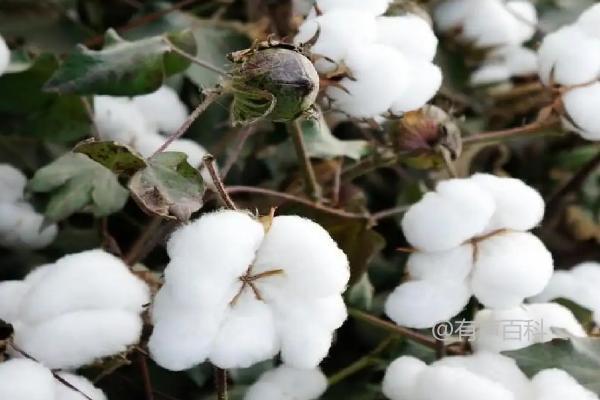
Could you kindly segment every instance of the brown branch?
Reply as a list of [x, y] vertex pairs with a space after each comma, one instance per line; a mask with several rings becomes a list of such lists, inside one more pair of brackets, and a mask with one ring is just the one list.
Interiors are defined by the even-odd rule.
[[148, 400], [154, 400], [154, 393], [149, 372], [146, 356], [142, 353], [138, 353], [138, 363], [140, 371], [142, 375], [143, 387], [144, 385], [145, 399]]
[[408, 210], [410, 206], [400, 206], [396, 207], [380, 211], [371, 215], [371, 219], [375, 221], [378, 221], [383, 219], [395, 217], [403, 214]]
[[221, 170], [221, 176], [223, 180], [224, 180], [238, 159], [241, 153], [246, 142], [256, 131], [256, 125], [252, 125], [242, 130], [239, 134], [240, 138], [235, 148], [229, 156], [225, 164]]
[[307, 196], [316, 202], [320, 202], [322, 194], [321, 188], [317, 181], [316, 175], [315, 173], [305, 146], [300, 119], [296, 119], [292, 123], [288, 124], [289, 128], [288, 130], [293, 142], [299, 164], [301, 168], [304, 179], [304, 186]]
[[213, 181], [215, 189], [221, 200], [227, 208], [233, 210], [237, 210], [236, 205], [230, 197], [216, 169], [214, 157], [210, 154], [206, 154], [203, 159], [203, 162]]
[[127, 253], [123, 258], [124, 262], [129, 266], [133, 266], [138, 262], [144, 259], [164, 237], [168, 232], [175, 228], [178, 223], [174, 221], [166, 221], [163, 225], [163, 219], [159, 217], [153, 217], [149, 223], [144, 227], [142, 233], [136, 240]]
[[217, 400], [228, 400], [227, 387], [227, 370], [219, 368], [215, 366], [214, 370], [215, 374], [215, 384], [217, 391]]
[[536, 133], [546, 128], [556, 126], [560, 123], [560, 119], [556, 116], [552, 116], [541, 120], [537, 120], [531, 123], [517, 127], [503, 130], [483, 132], [463, 138], [463, 145], [466, 146], [483, 143], [493, 143], [501, 141], [519, 138]]

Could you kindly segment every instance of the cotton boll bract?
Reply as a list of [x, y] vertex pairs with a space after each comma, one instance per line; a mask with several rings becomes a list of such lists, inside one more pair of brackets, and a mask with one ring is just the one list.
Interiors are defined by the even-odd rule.
[[0, 202], [15, 202], [22, 199], [27, 180], [26, 176], [19, 170], [8, 164], [0, 164], [0, 186], [2, 189], [0, 192]]
[[255, 383], [249, 387], [245, 395], [244, 400], [316, 400], [324, 393], [327, 387], [327, 381], [325, 375], [318, 369], [296, 369], [283, 365], [271, 370], [263, 373]]
[[382, 385], [382, 390], [385, 396], [392, 400], [412, 400], [416, 398], [417, 380], [420, 374], [428, 368], [424, 362], [416, 358], [408, 356], [403, 356], [393, 361], [386, 370]]
[[27, 359], [14, 359], [0, 363], [0, 398], [8, 400], [54, 400], [55, 381], [50, 371], [42, 365]]
[[146, 95], [132, 97], [132, 102], [142, 113], [152, 128], [165, 134], [169, 134], [175, 132], [186, 120], [188, 116], [188, 112], [187, 108], [173, 89], [167, 86], [163, 86], [154, 92]]
[[576, 380], [563, 370], [555, 369], [546, 369], [536, 374], [532, 379], [532, 385], [534, 389], [534, 394], [533, 398], [536, 400], [560, 400], [564, 399], [575, 400], [597, 400], [598, 396], [580, 385]]

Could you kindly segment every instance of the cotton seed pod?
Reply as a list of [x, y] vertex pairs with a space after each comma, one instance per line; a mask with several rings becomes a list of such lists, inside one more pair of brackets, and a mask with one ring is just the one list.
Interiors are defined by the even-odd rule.
[[263, 43], [249, 49], [230, 54], [229, 59], [237, 64], [232, 73], [231, 81], [225, 84], [225, 88], [233, 93], [234, 97], [232, 112], [234, 122], [242, 124], [251, 123], [262, 118], [267, 118], [273, 121], [282, 122], [290, 121], [309, 111], [316, 99], [319, 89], [319, 76], [311, 61], [295, 46], [276, 43]]

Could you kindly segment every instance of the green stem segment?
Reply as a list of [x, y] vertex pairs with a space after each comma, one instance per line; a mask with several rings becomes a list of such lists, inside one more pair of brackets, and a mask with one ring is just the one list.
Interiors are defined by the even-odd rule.
[[297, 119], [291, 123], [289, 128], [289, 132], [292, 139], [297, 156], [304, 178], [304, 185], [307, 196], [316, 202], [320, 202], [322, 195], [321, 188], [317, 181], [316, 176], [306, 149], [303, 137], [303, 133], [301, 125], [300, 119]]

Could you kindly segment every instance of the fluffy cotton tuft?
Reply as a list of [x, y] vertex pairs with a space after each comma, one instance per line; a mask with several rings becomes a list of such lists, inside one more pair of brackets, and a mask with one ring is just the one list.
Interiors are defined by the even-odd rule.
[[406, 240], [417, 249], [408, 258], [407, 269], [412, 280], [402, 284], [389, 296], [385, 308], [386, 314], [398, 324], [415, 328], [424, 328], [449, 319], [460, 312], [467, 303], [471, 295], [475, 295], [487, 307], [501, 309], [516, 307], [526, 298], [541, 292], [550, 279], [553, 269], [552, 256], [538, 238], [526, 231], [535, 227], [543, 219], [544, 203], [539, 193], [519, 180], [484, 174], [477, 174], [467, 179], [453, 179], [439, 183], [435, 191], [427, 193], [405, 213], [402, 224]]
[[10, 51], [6, 44], [6, 43], [4, 39], [0, 34], [0, 76], [4, 73], [8, 66], [10, 62]]
[[386, 10], [391, 2], [391, 0], [372, 0], [367, 2], [360, 0], [317, 0], [316, 4], [322, 12], [326, 13], [333, 10], [344, 9], [351, 9], [370, 14], [375, 16], [383, 14]]
[[8, 164], [0, 164], [0, 187], [3, 189], [0, 192], [0, 202], [16, 202], [22, 199], [27, 180], [26, 176], [19, 170]]
[[82, 400], [84, 394], [92, 400], [107, 400], [107, 398], [103, 392], [103, 391], [97, 388], [87, 379], [81, 376], [63, 372], [61, 372], [57, 375], [76, 389], [71, 388], [61, 382], [55, 382], [55, 400]]
[[168, 135], [176, 131], [184, 123], [188, 116], [188, 111], [186, 106], [180, 99], [177, 93], [171, 88], [167, 86], [163, 86], [156, 91], [150, 94], [133, 97], [132, 102], [141, 112], [150, 126], [154, 129], [162, 132]]
[[261, 375], [257, 382], [250, 386], [245, 395], [244, 400], [316, 400], [324, 393], [327, 387], [327, 380], [324, 374], [318, 369], [296, 369], [283, 365], [275, 369], [266, 372]]
[[598, 396], [580, 385], [576, 380], [563, 370], [555, 369], [546, 369], [536, 374], [532, 380], [532, 384], [534, 391], [534, 400], [559, 400], [563, 399], [576, 400], [597, 400]]
[[291, 367], [313, 368], [325, 357], [331, 344], [333, 332], [346, 320], [346, 309], [341, 297], [349, 278], [348, 259], [325, 230], [314, 222], [295, 216], [279, 216], [274, 218], [268, 228], [246, 212], [224, 210], [206, 215], [176, 231], [168, 242], [167, 248], [171, 260], [165, 271], [165, 284], [156, 297], [152, 312], [155, 327], [148, 346], [155, 361], [164, 367], [173, 370], [187, 369], [207, 359], [223, 368], [246, 367], [272, 357], [281, 351], [282, 360]]
[[382, 390], [385, 396], [392, 400], [412, 400], [416, 398], [417, 380], [420, 374], [428, 368], [424, 362], [416, 358], [408, 356], [403, 356], [392, 362], [388, 367], [385, 373], [382, 385]]
[[567, 129], [573, 130], [581, 135], [584, 139], [596, 141], [600, 140], [600, 117], [596, 111], [595, 105], [600, 101], [600, 83], [597, 82], [586, 86], [570, 90], [563, 95], [563, 102], [566, 114], [565, 120]]

